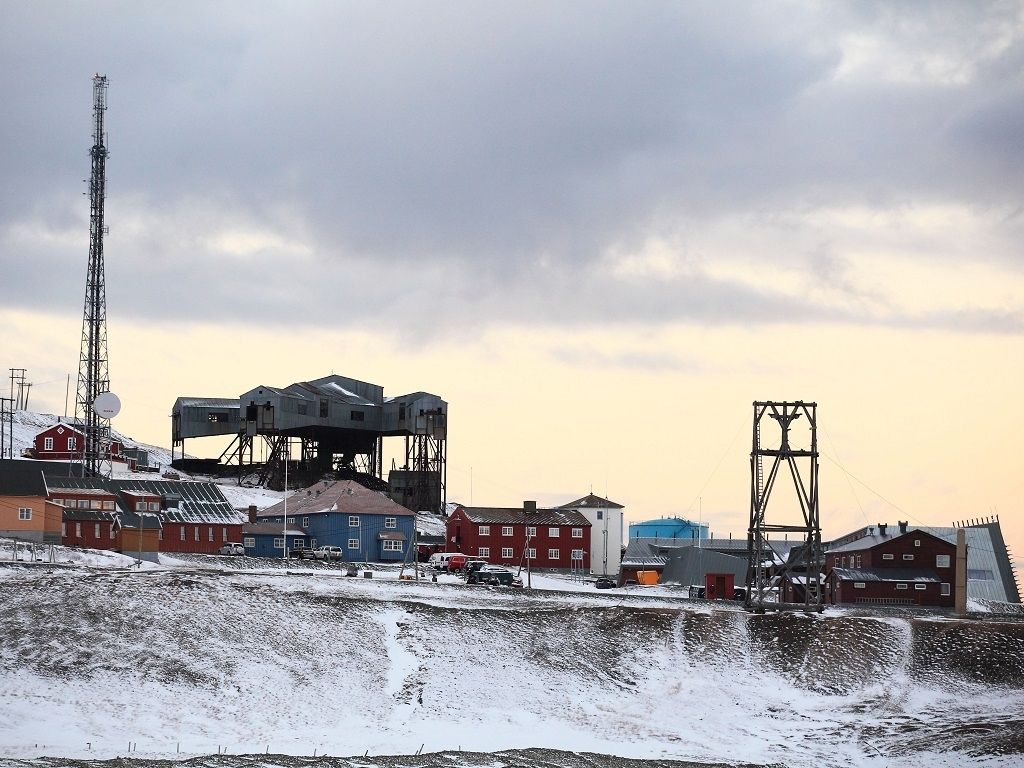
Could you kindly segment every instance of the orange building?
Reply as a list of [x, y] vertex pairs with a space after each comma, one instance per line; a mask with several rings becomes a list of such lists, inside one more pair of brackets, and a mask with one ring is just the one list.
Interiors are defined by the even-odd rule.
[[46, 544], [61, 544], [61, 536], [63, 507], [48, 500], [47, 488], [41, 468], [30, 461], [4, 460], [8, 481], [0, 498], [0, 536]]

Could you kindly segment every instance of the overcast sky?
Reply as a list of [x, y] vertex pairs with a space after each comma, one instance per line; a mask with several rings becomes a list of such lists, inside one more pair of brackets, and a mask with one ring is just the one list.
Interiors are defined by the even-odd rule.
[[[275, 371], [263, 362], [239, 363], [207, 385], [198, 374], [161, 370], [158, 426], [134, 428], [154, 441], [167, 432], [168, 395], [235, 395], [259, 382], [282, 385], [334, 371], [380, 383], [397, 356], [420, 361], [425, 384], [409, 373], [409, 386], [449, 394], [462, 386], [438, 372], [492, 366], [490, 402], [512, 398], [505, 373], [543, 364], [581, 376], [620, 371], [616, 398], [668, 392], [685, 379], [691, 403], [728, 382], [745, 381], [736, 412], [743, 421], [752, 398], [819, 397], [812, 390], [842, 392], [843, 370], [867, 369], [895, 383], [887, 401], [919, 398], [923, 382], [907, 383], [905, 349], [941, 348], [940, 358], [976, 365], [977, 382], [1019, 378], [1023, 321], [1024, 11], [1020, 2], [540, 3], [459, 2], [62, 3], [1, 1], [0, 52], [5, 81], [1, 129], [0, 296], [9, 326], [48, 330], [46, 354], [24, 334], [9, 343], [4, 366], [31, 365], [39, 381], [75, 370], [88, 241], [87, 201], [93, 72], [109, 76], [107, 285], [112, 377], [129, 394], [139, 366], [161, 362], [127, 342], [134, 331], [184, 340], [195, 354], [286, 331], [308, 369]], [[787, 391], [765, 392], [759, 376], [813, 350], [833, 378], [772, 379]], [[1007, 465], [996, 499], [979, 500], [979, 512], [1024, 501], [1016, 472]], [[923, 383], [938, 405], [964, 395], [941, 377]], [[997, 427], [1024, 425], [1019, 404], [1005, 403]], [[526, 495], [533, 465], [523, 465], [508, 494]], [[643, 482], [664, 508], [667, 489], [651, 490], [664, 465]], [[565, 400], [579, 383], [570, 378], [548, 401]], [[57, 410], [64, 393], [38, 391]], [[472, 410], [471, 390], [452, 409]], [[345, 354], [328, 348], [345, 333]], [[677, 428], [655, 420], [641, 429]], [[651, 444], [647, 457], [672, 448]]]

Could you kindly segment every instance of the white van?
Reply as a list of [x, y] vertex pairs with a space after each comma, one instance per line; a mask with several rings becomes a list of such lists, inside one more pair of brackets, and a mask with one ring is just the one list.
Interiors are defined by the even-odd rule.
[[448, 560], [453, 556], [462, 553], [452, 552], [444, 552], [442, 553], [433, 553], [428, 560], [428, 565], [439, 571], [447, 571], [448, 567]]

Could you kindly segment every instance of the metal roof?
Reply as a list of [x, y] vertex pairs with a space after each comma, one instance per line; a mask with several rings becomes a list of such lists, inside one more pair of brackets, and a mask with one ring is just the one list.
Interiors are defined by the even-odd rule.
[[406, 536], [404, 533], [395, 531], [385, 532], [381, 531], [377, 536], [378, 540], [406, 541]]
[[112, 521], [116, 519], [115, 512], [108, 510], [101, 510], [70, 508], [65, 508], [62, 513], [62, 516], [65, 521]]
[[876, 582], [921, 582], [940, 583], [941, 579], [935, 571], [929, 569], [899, 568], [860, 569], [833, 568], [832, 572], [841, 580], [863, 582], [871, 581]]
[[624, 509], [623, 505], [617, 503], [591, 493], [577, 500], [566, 504], [560, 505], [560, 509], [592, 508], [599, 509]]
[[29, 460], [5, 459], [0, 462], [0, 495], [19, 496], [47, 496], [46, 485], [42, 468], [36, 462]]
[[482, 524], [495, 524], [541, 526], [562, 526], [591, 527], [591, 523], [580, 513], [573, 510], [559, 509], [543, 509], [539, 508], [534, 512], [527, 512], [520, 508], [489, 508], [460, 506], [459, 508], [471, 522]]
[[280, 517], [284, 515], [286, 505], [288, 517], [328, 513], [353, 514], [368, 514], [405, 517], [415, 515], [414, 512], [398, 504], [379, 491], [374, 491], [352, 480], [321, 481], [305, 489], [294, 492], [284, 500], [259, 512], [257, 517], [262, 518]]
[[236, 398], [213, 398], [191, 397], [180, 397], [176, 399], [173, 410], [178, 411], [182, 406], [193, 407], [212, 407], [229, 409], [231, 408], [240, 409], [240, 401]]
[[283, 530], [281, 524], [265, 523], [247, 523], [242, 526], [242, 531], [243, 535], [263, 535], [304, 537], [308, 535], [305, 530], [290, 525]]

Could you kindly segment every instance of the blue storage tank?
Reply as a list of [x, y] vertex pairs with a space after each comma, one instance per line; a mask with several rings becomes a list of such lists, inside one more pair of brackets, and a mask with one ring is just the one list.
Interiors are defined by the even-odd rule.
[[683, 540], [708, 539], [708, 524], [696, 522], [677, 517], [655, 519], [633, 523], [629, 527], [629, 538], [653, 538]]

